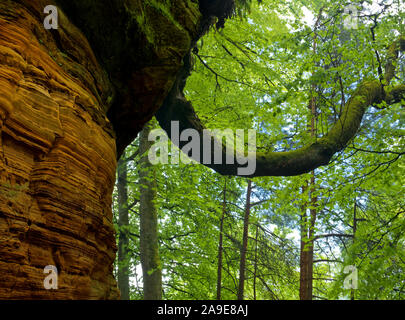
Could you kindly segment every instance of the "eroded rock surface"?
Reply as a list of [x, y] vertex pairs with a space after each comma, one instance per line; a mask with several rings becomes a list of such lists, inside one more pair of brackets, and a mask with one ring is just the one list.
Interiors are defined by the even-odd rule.
[[[105, 113], [105, 96], [111, 89], [108, 79], [98, 64], [86, 40], [78, 30], [61, 15], [61, 27], [56, 36], [43, 28], [39, 14], [42, 6], [26, 6], [11, 2], [0, 2], [0, 216], [0, 298], [62, 298], [114, 298], [118, 295], [112, 274], [115, 246], [111, 210], [111, 197], [116, 167], [114, 134]], [[55, 265], [59, 270], [58, 290], [45, 290], [43, 284], [45, 276], [43, 270], [46, 265]]]
[[[197, 2], [189, 0], [169, 1], [58, 1], [66, 13], [59, 9], [59, 29], [47, 31], [43, 28], [44, 7], [54, 1], [32, 0], [0, 1], [0, 299], [113, 299], [119, 296], [112, 270], [116, 249], [111, 207], [115, 173], [118, 141], [120, 151], [132, 140], [159, 107], [172, 86], [185, 54], [189, 51], [193, 39], [197, 35], [200, 16]], [[59, 270], [58, 290], [44, 290], [43, 281], [46, 276], [43, 271], [46, 265], [55, 265]]]

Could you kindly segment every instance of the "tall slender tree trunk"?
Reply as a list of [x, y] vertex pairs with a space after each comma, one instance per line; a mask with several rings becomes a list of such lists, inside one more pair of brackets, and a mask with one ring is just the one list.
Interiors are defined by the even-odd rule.
[[258, 240], [259, 226], [257, 223], [256, 227], [255, 244], [255, 249], [254, 264], [253, 283], [253, 288], [254, 300], [257, 300], [256, 286], [257, 270], [258, 249]]
[[[357, 215], [357, 200], [355, 196], [354, 206], [353, 217], [353, 246], [355, 242], [355, 238], [357, 229], [357, 220], [358, 222]], [[351, 289], [351, 300], [355, 300], [355, 289]]]
[[[310, 204], [309, 214], [308, 216], [306, 205], [302, 207], [302, 212], [300, 225], [301, 229], [300, 256], [300, 300], [312, 300], [313, 292], [313, 269], [314, 247], [315, 229], [317, 214], [316, 206], [317, 204], [317, 197], [313, 196], [315, 189], [315, 176], [313, 172], [310, 181], [310, 195], [311, 199]], [[307, 187], [303, 187], [303, 191], [304, 193]]]
[[[301, 218], [300, 223], [300, 234], [301, 232], [300, 250], [300, 300], [312, 300], [312, 293], [310, 292], [309, 283], [310, 279], [308, 279], [309, 269], [309, 263], [310, 257], [308, 245], [307, 246], [308, 240], [308, 229], [307, 224], [308, 217], [306, 211], [306, 205], [304, 205], [301, 210], [302, 210]], [[305, 193], [306, 187], [302, 188], [303, 193]]]
[[[306, 227], [305, 223], [306, 219], [305, 206], [302, 206], [301, 210], [300, 223], [300, 279], [299, 296], [300, 300], [306, 300], [306, 279], [307, 271], [306, 273], [307, 262], [307, 258], [306, 256], [307, 254], [305, 250]], [[302, 190], [304, 194], [304, 187], [302, 187]]]
[[[302, 209], [301, 226], [301, 243], [300, 250], [301, 254], [300, 261], [300, 300], [312, 300], [313, 294], [313, 268], [314, 246], [314, 236], [317, 212], [316, 210], [317, 198], [314, 194], [316, 188], [315, 179], [315, 173], [314, 169], [311, 173], [311, 177], [309, 183], [310, 193], [310, 202], [309, 217], [308, 215], [306, 206]], [[317, 114], [316, 99], [314, 94], [316, 87], [314, 84], [311, 89], [311, 96], [309, 106], [311, 113], [310, 130], [312, 139], [316, 141], [317, 135], [316, 125], [317, 123]], [[321, 9], [315, 26], [313, 42], [313, 53], [316, 54], [317, 44], [317, 34], [316, 29], [320, 20], [323, 8]], [[305, 192], [306, 188], [305, 186], [302, 191]]]
[[128, 173], [127, 166], [127, 162], [125, 158], [125, 150], [118, 163], [118, 182], [117, 186], [118, 192], [118, 211], [119, 215], [118, 220], [119, 231], [118, 252], [118, 272], [117, 276], [118, 280], [118, 287], [121, 293], [121, 300], [129, 300], [129, 238], [128, 231], [129, 223], [127, 179]]
[[220, 222], [219, 238], [218, 253], [218, 260], [217, 281], [217, 295], [216, 299], [221, 300], [222, 277], [222, 267], [223, 245], [223, 232], [224, 220], [226, 212], [226, 177], [224, 183], [223, 195], [222, 214]]
[[[301, 220], [300, 224], [301, 232], [300, 255], [300, 300], [312, 300], [313, 292], [313, 268], [314, 246], [315, 229], [317, 214], [316, 205], [317, 207], [317, 197], [313, 195], [316, 189], [315, 178], [315, 172], [312, 171], [309, 183], [310, 193], [310, 197], [309, 216], [307, 212], [307, 205], [303, 206]], [[312, 124], [312, 133], [315, 133], [313, 121]], [[302, 187], [303, 193], [304, 193], [307, 187]]]
[[157, 189], [155, 171], [148, 158], [148, 151], [152, 144], [147, 138], [151, 130], [151, 123], [147, 123], [141, 132], [140, 137], [140, 150], [141, 158], [139, 163], [140, 173], [139, 171], [140, 183], [140, 254], [143, 273], [143, 287], [145, 300], [162, 300], [162, 273], [159, 253], [158, 236], [158, 221], [156, 205], [155, 205]]
[[[313, 292], [313, 269], [314, 247], [315, 228], [317, 215], [316, 207], [317, 203], [317, 197], [313, 196], [313, 192], [315, 191], [315, 177], [313, 173], [310, 180], [311, 196], [310, 207], [308, 216], [306, 206], [303, 205], [300, 225], [301, 231], [300, 254], [300, 300], [312, 300]], [[303, 187], [303, 192], [305, 192], [305, 187]]]
[[251, 180], [248, 180], [247, 192], [246, 197], [246, 202], [244, 220], [243, 242], [242, 245], [240, 263], [239, 277], [238, 300], [243, 300], [244, 296], [244, 287], [246, 267], [246, 258], [248, 243], [248, 235], [249, 219], [251, 206], [250, 204], [251, 196], [252, 184]]
[[309, 211], [310, 213], [310, 224], [308, 232], [309, 240], [309, 248], [308, 267], [307, 271], [308, 273], [307, 277], [308, 281], [308, 295], [312, 300], [313, 292], [313, 271], [314, 249], [315, 227], [316, 224], [317, 212], [316, 208], [317, 204], [317, 198], [313, 195], [315, 191], [316, 187], [315, 182], [315, 173], [316, 172], [312, 171], [312, 175], [310, 180], [311, 186], [311, 202], [310, 200], [311, 206]]

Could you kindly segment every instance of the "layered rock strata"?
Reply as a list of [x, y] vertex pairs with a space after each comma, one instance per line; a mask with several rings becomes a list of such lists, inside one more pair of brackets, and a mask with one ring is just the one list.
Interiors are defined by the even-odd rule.
[[[185, 0], [167, 2], [155, 1], [65, 1], [22, 0], [0, 2], [0, 299], [112, 299], [120, 297], [112, 271], [116, 248], [111, 208], [117, 153], [125, 147], [160, 106], [173, 84], [183, 58], [197, 34], [200, 15], [197, 2]], [[45, 16], [44, 7], [50, 4], [58, 5], [59, 20], [57, 30], [45, 30], [43, 23]], [[44, 286], [44, 267], [54, 265], [58, 271], [58, 289], [47, 290]]]

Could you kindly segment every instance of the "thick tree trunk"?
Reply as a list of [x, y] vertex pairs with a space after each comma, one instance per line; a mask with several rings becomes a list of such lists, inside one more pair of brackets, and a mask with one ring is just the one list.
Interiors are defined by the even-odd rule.
[[141, 159], [139, 163], [140, 189], [140, 252], [143, 274], [143, 288], [145, 300], [158, 300], [162, 299], [162, 272], [159, 254], [158, 233], [158, 221], [156, 205], [155, 203], [157, 199], [156, 194], [157, 189], [155, 171], [148, 158], [148, 152], [153, 143], [147, 140], [151, 129], [151, 123], [145, 125], [140, 135], [140, 149]]
[[119, 213], [118, 222], [119, 229], [118, 250], [118, 271], [117, 275], [118, 285], [121, 295], [121, 300], [129, 300], [130, 296], [129, 295], [129, 236], [128, 232], [129, 224], [128, 195], [128, 191], [127, 180], [128, 176], [127, 161], [125, 158], [125, 151], [118, 162], [118, 168], [117, 172], [118, 178], [117, 188], [118, 194], [118, 215]]
[[251, 180], [248, 180], [248, 183], [246, 197], [246, 202], [244, 220], [244, 224], [243, 239], [241, 253], [240, 262], [239, 277], [238, 300], [244, 300], [244, 287], [246, 268], [246, 259], [248, 244], [248, 237], [249, 219], [250, 215], [251, 207], [250, 203], [251, 199], [252, 184]]

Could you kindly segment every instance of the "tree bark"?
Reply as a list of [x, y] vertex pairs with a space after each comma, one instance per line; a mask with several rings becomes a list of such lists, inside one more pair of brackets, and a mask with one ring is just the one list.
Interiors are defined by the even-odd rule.
[[118, 197], [118, 215], [119, 213], [118, 222], [119, 231], [118, 248], [118, 272], [117, 276], [118, 280], [118, 287], [121, 293], [121, 300], [130, 300], [129, 291], [129, 237], [128, 233], [129, 223], [128, 196], [128, 191], [127, 180], [128, 176], [127, 161], [125, 158], [125, 151], [118, 162], [118, 181], [117, 185]]
[[[304, 205], [301, 220], [301, 231], [300, 254], [300, 300], [312, 300], [313, 294], [313, 271], [314, 249], [314, 245], [315, 235], [314, 235], [316, 220], [316, 209], [312, 208], [309, 209], [309, 216], [306, 212], [306, 208]], [[317, 201], [315, 197], [311, 197], [311, 206], [316, 206]], [[312, 176], [311, 181], [314, 181]], [[313, 188], [313, 185], [310, 186]]]
[[[300, 250], [301, 254], [300, 263], [300, 300], [312, 300], [313, 294], [313, 268], [314, 252], [315, 228], [317, 211], [316, 211], [315, 207], [317, 204], [317, 197], [311, 196], [311, 202], [310, 200], [311, 207], [309, 210], [309, 216], [307, 215], [305, 206], [304, 209], [303, 214], [301, 222], [301, 243]], [[311, 194], [315, 191], [315, 176], [313, 172], [310, 181]]]
[[158, 232], [158, 219], [156, 205], [157, 195], [156, 197], [157, 189], [155, 171], [148, 158], [148, 152], [153, 142], [148, 141], [148, 136], [151, 130], [151, 124], [147, 123], [144, 127], [140, 135], [140, 150], [141, 158], [139, 162], [140, 192], [140, 254], [143, 273], [143, 288], [145, 300], [158, 300], [162, 299], [162, 275], [161, 264], [159, 255]]
[[[308, 241], [308, 216], [306, 212], [306, 205], [303, 205], [301, 210], [300, 231], [300, 290], [299, 295], [301, 300], [312, 300], [312, 295], [309, 291], [309, 287], [308, 285], [309, 281], [308, 276], [309, 272], [308, 271], [309, 264], [308, 262], [310, 258], [308, 249], [307, 245]], [[302, 187], [302, 192], [305, 193], [306, 187]]]
[[244, 300], [244, 287], [246, 268], [246, 259], [248, 244], [248, 236], [249, 220], [251, 207], [250, 203], [251, 199], [252, 184], [251, 180], [248, 180], [248, 183], [246, 195], [246, 202], [244, 219], [243, 240], [242, 244], [240, 262], [239, 277], [238, 300]]
[[[353, 218], [353, 236], [352, 238], [353, 242], [353, 246], [355, 244], [355, 240], [357, 229], [357, 220], [358, 222], [357, 215], [357, 198], [355, 197], [354, 201]], [[355, 289], [351, 289], [351, 300], [355, 300]]]
[[259, 224], [256, 225], [255, 245], [254, 267], [253, 278], [253, 300], [257, 300], [256, 283], [258, 264], [258, 240], [259, 228]]
[[[303, 206], [302, 210], [300, 227], [301, 229], [300, 258], [300, 300], [312, 300], [313, 294], [313, 267], [314, 251], [315, 229], [317, 214], [316, 205], [317, 207], [317, 197], [313, 196], [316, 189], [315, 178], [315, 171], [312, 171], [309, 183], [310, 193], [310, 199], [309, 216], [307, 213], [307, 205]], [[311, 111], [312, 115], [311, 120], [311, 134], [313, 138], [316, 138], [315, 120], [316, 114], [316, 106], [315, 99], [311, 98]], [[307, 188], [308, 187], [303, 187], [303, 194]]]
[[218, 259], [217, 280], [217, 295], [216, 299], [221, 300], [222, 277], [222, 269], [223, 247], [223, 230], [224, 222], [226, 211], [226, 177], [224, 180], [223, 196], [222, 213], [220, 221], [219, 239], [218, 250]]

